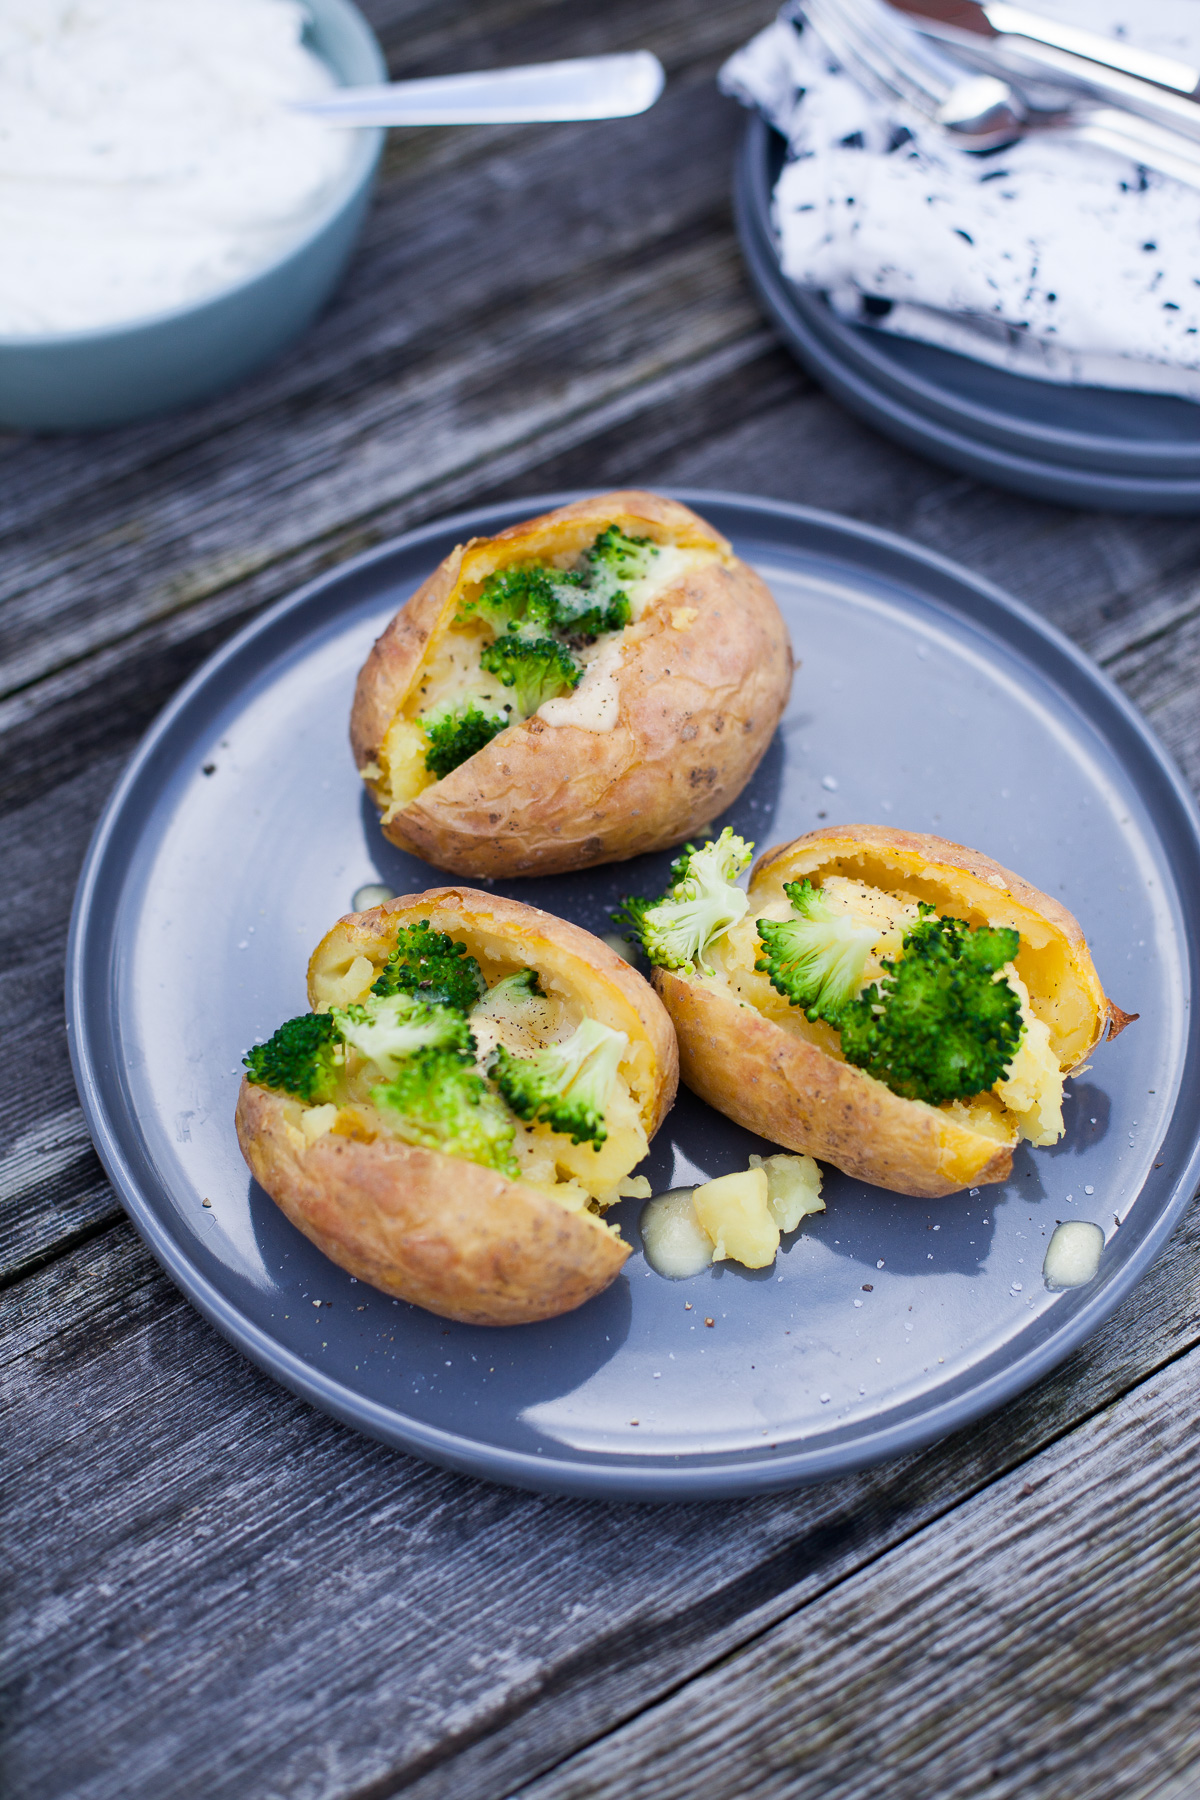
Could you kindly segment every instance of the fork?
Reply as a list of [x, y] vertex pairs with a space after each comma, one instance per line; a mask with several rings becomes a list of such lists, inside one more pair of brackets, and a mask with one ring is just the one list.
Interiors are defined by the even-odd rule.
[[1188, 142], [1173, 132], [1114, 108], [1099, 106], [1049, 112], [1033, 110], [1009, 84], [994, 76], [965, 75], [961, 67], [922, 41], [878, 0], [799, 0], [793, 12], [809, 22], [835, 58], [867, 93], [893, 107], [899, 104], [948, 132], [964, 149], [991, 149], [1035, 133], [1053, 134], [1058, 140], [1089, 144], [1123, 156], [1195, 188], [1200, 188], [1200, 153], [1191, 154]]

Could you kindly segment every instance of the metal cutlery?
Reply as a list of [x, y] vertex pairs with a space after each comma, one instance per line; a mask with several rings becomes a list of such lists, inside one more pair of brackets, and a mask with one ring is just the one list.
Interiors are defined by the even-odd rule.
[[910, 107], [922, 120], [942, 126], [963, 149], [990, 150], [1032, 133], [1051, 133], [1061, 141], [1087, 143], [1123, 156], [1194, 187], [1200, 187], [1200, 148], [1162, 124], [1113, 106], [1090, 104], [1040, 109], [1001, 76], [971, 74], [920, 36], [880, 0], [802, 0], [797, 9], [847, 71], [868, 92], [888, 104]]
[[[988, 36], [944, 23], [922, 11], [918, 18], [914, 8], [927, 5], [927, 0], [893, 0], [895, 7], [906, 15], [899, 22], [923, 36], [950, 46], [958, 59], [981, 70], [1019, 81], [1026, 90], [1056, 94], [1060, 106], [1069, 107], [1084, 97], [1145, 119], [1200, 143], [1200, 104], [1179, 90], [1063, 48], [1019, 35], [996, 33]], [[1181, 63], [1170, 65], [1180, 72], [1181, 82], [1196, 72]], [[989, 6], [989, 14], [1004, 16], [1002, 7]], [[963, 5], [964, 0], [946, 0], [947, 4]], [[940, 0], [928, 0], [930, 5], [940, 5]]]
[[588, 57], [504, 69], [368, 86], [337, 88], [322, 96], [293, 103], [294, 108], [336, 126], [426, 126], [602, 120], [637, 115], [652, 106], [662, 92], [665, 76], [658, 58], [645, 51]]
[[928, 24], [947, 26], [957, 32], [977, 36], [995, 45], [997, 39], [1022, 39], [1029, 45], [1056, 50], [1196, 100], [1200, 99], [1200, 68], [1056, 21], [999, 0], [891, 0], [894, 7]]

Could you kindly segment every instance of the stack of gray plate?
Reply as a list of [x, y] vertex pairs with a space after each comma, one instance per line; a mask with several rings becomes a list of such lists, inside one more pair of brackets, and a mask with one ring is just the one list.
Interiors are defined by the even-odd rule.
[[749, 121], [738, 160], [735, 197], [739, 235], [755, 289], [796, 356], [832, 393], [884, 433], [946, 465], [1028, 495], [1072, 505], [1137, 512], [1188, 513], [1200, 511], [1200, 405], [1176, 397], [1112, 389], [1064, 386], [1003, 371], [942, 349], [842, 321], [818, 293], [795, 287], [781, 272], [771, 218], [771, 195], [785, 156], [785, 140], [757, 116]]

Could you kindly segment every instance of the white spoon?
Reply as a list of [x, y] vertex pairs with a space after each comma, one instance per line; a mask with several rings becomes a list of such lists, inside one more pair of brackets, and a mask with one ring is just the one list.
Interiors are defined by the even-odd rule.
[[339, 126], [418, 126], [599, 120], [637, 115], [655, 104], [666, 79], [658, 57], [644, 51], [596, 56], [498, 70], [337, 89], [325, 95], [292, 103], [294, 108]]

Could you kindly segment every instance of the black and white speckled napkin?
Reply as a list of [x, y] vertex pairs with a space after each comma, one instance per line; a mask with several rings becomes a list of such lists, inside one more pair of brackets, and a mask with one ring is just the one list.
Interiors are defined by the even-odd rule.
[[[790, 154], [775, 190], [775, 221], [783, 271], [797, 284], [824, 292], [840, 315], [956, 351], [1023, 374], [1061, 382], [1174, 393], [1200, 401], [1200, 193], [1106, 151], [1038, 135], [984, 157], [957, 149], [940, 130], [883, 107], [843, 73], [811, 28], [799, 29], [782, 16], [729, 59], [719, 75], [723, 90], [760, 109], [788, 140]], [[1200, 4], [1195, 0], [1161, 0], [1126, 19], [1127, 0], [1042, 0], [1041, 11], [1181, 58], [1200, 59]]]

